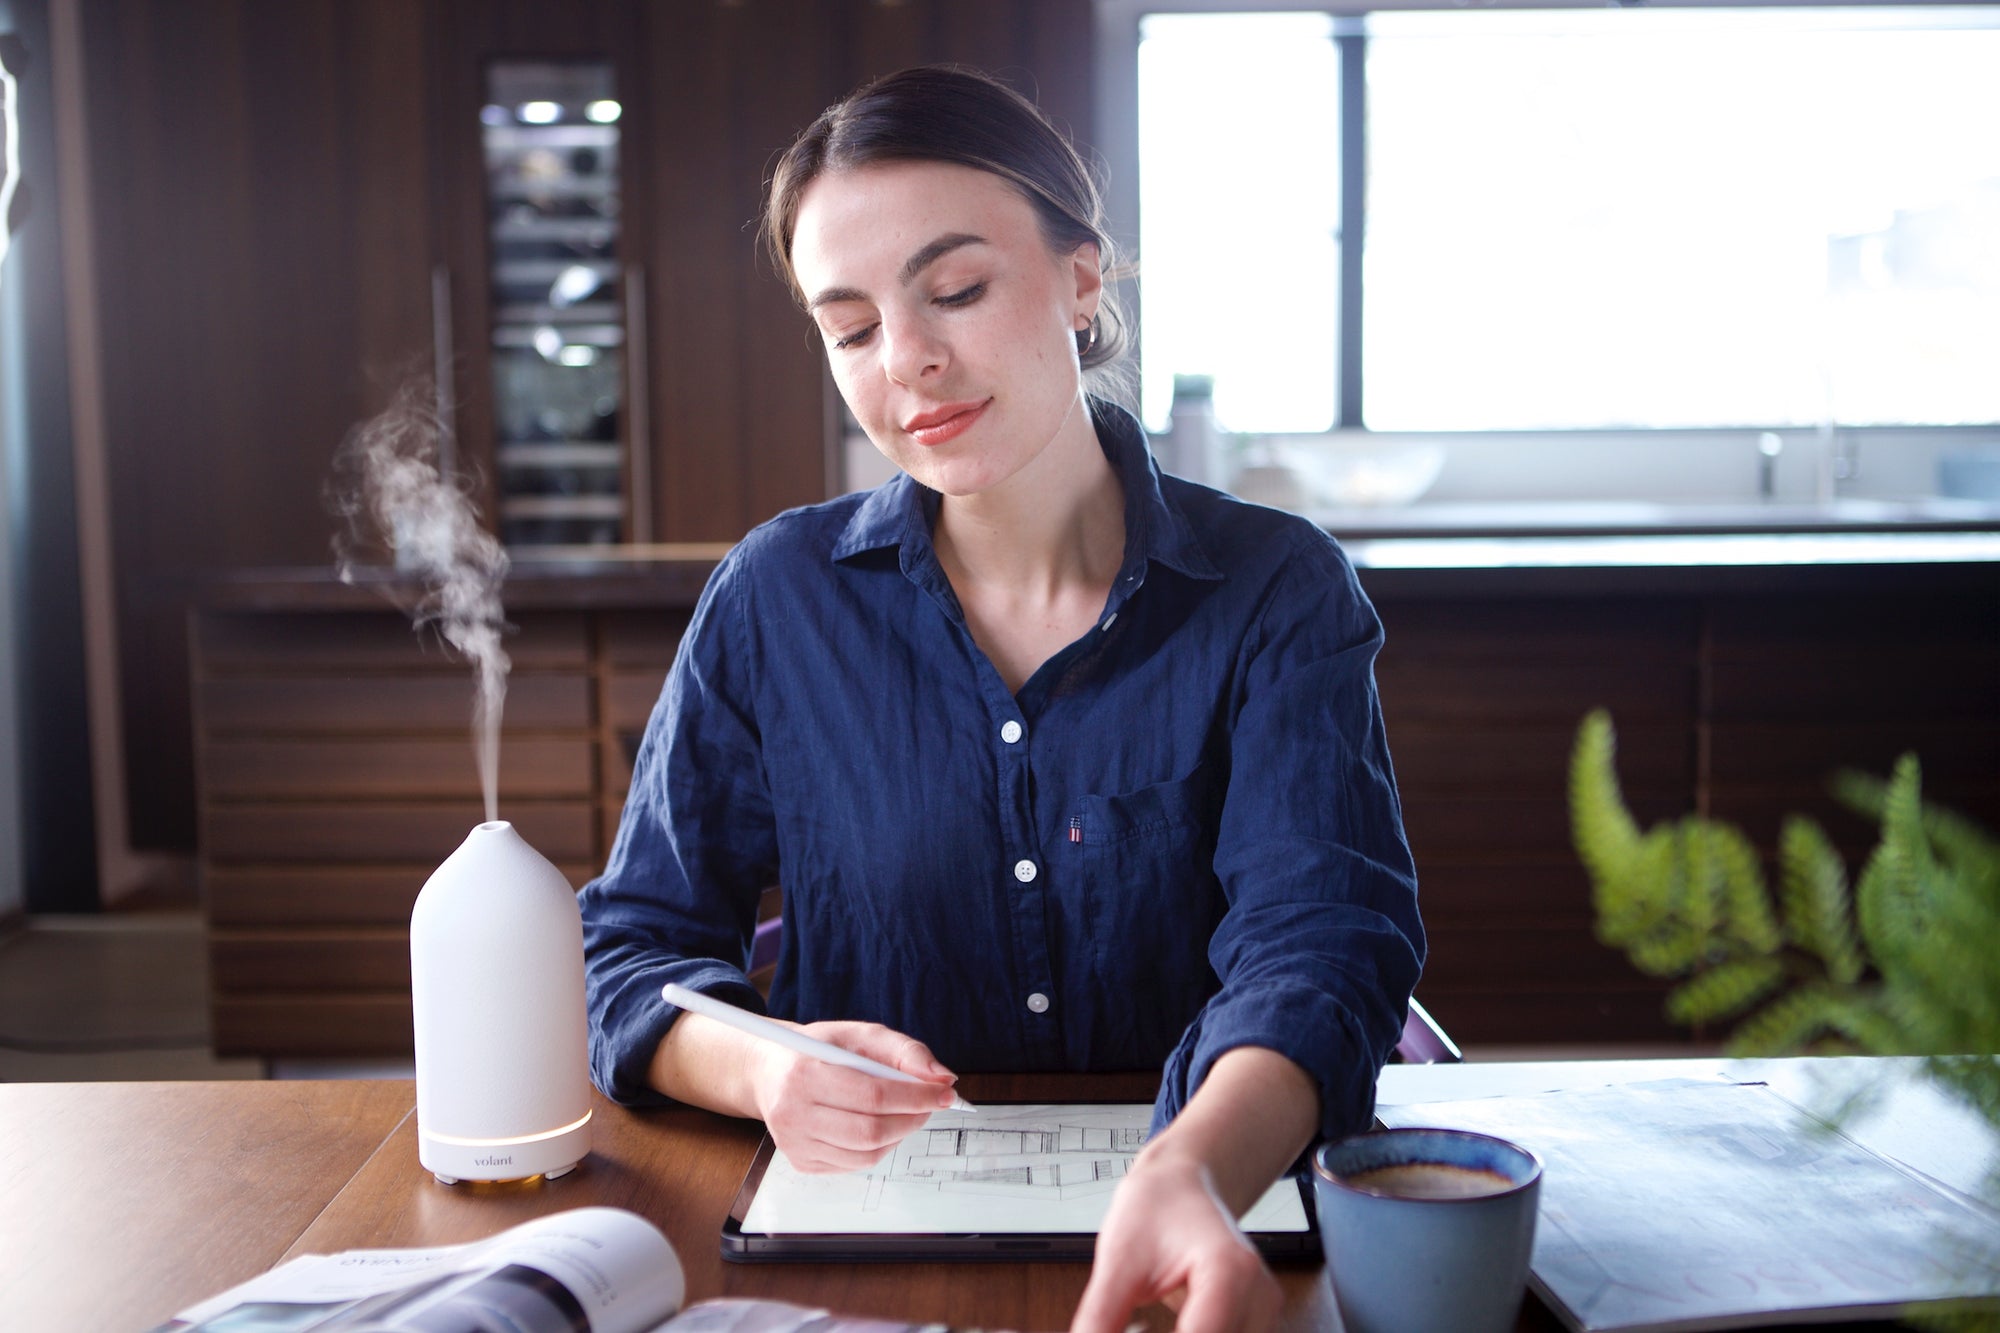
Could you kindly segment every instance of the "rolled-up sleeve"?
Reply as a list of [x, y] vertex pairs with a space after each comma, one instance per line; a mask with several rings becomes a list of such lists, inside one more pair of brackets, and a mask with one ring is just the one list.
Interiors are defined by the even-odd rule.
[[1275, 579], [1243, 657], [1241, 697], [1230, 742], [1231, 768], [1213, 863], [1228, 906], [1209, 944], [1209, 959], [1220, 984], [1169, 1059], [1155, 1116], [1156, 1128], [1177, 1114], [1220, 1056], [1241, 1045], [1273, 1049], [1301, 1067], [1319, 1087], [1322, 1134], [1335, 1137], [1365, 1128], [1372, 1114], [1375, 1079], [1396, 1043], [1426, 950], [1412, 866], [1372, 671], [1383, 631], [1349, 564], [1329, 538], [1303, 540]]
[[638, 751], [623, 817], [603, 874], [582, 890], [592, 1078], [605, 1095], [626, 1104], [658, 1104], [667, 1100], [647, 1084], [652, 1055], [680, 1012], [660, 999], [662, 986], [672, 981], [761, 1012], [763, 1001], [744, 973], [761, 890], [776, 882], [776, 837], [751, 697], [756, 656], [746, 605], [745, 548], [738, 547], [714, 573], [697, 605]]

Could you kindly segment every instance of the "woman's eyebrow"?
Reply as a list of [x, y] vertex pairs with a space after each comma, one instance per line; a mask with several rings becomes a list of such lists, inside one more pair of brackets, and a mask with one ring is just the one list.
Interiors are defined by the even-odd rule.
[[[986, 243], [986, 238], [968, 233], [946, 233], [922, 246], [906, 261], [898, 275], [899, 285], [907, 286], [927, 267], [943, 256], [967, 245]], [[811, 298], [806, 309], [810, 311], [827, 304], [866, 301], [866, 294], [853, 287], [835, 287], [823, 290]]]
[[967, 245], [985, 243], [984, 237], [966, 233], [948, 233], [933, 240], [918, 250], [906, 261], [899, 274], [899, 282], [906, 287], [929, 265], [950, 252]]

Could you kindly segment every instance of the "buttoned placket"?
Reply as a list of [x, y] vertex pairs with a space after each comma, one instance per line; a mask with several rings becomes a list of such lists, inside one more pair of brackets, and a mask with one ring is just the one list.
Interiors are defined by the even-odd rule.
[[1059, 1022], [1048, 1017], [1055, 991], [1054, 962], [1049, 949], [1049, 877], [1043, 873], [1041, 841], [1034, 819], [1030, 720], [1025, 706], [1010, 693], [995, 667], [973, 639], [958, 601], [933, 552], [905, 564], [905, 575], [924, 588], [957, 631], [978, 678], [977, 689], [987, 711], [996, 778], [997, 845], [1002, 861], [991, 870], [1000, 883], [1012, 929], [1012, 967], [1021, 1002], [1015, 1010], [1019, 1049], [1029, 1062], [1052, 1068], [1064, 1067], [1064, 1042]]
[[1032, 731], [1019, 702], [1001, 688], [997, 699], [989, 693], [990, 725], [999, 783], [996, 806], [1001, 820], [999, 844], [1004, 862], [993, 871], [1001, 876], [1011, 903], [1020, 1005], [1015, 1009], [1024, 1053], [1052, 1067], [1061, 1067], [1063, 1044], [1059, 1023], [1048, 1016], [1055, 987], [1053, 961], [1048, 950], [1049, 893], [1053, 890], [1043, 864], [1033, 805]]

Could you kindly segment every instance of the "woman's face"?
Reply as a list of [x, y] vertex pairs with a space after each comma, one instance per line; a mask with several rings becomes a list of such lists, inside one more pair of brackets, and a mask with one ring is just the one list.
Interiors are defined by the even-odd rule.
[[949, 496], [982, 493], [1023, 471], [1063, 430], [1090, 429], [1081, 401], [1075, 334], [1094, 316], [1102, 289], [1094, 245], [1065, 256], [1052, 253], [1029, 203], [1008, 181], [955, 163], [887, 163], [820, 176], [800, 200], [792, 246], [792, 267], [824, 341], [834, 376], [846, 403], [879, 451], [918, 481]]

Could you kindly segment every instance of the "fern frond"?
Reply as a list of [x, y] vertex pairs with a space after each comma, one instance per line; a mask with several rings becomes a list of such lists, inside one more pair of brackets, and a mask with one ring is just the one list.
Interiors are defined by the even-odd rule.
[[1882, 801], [1883, 835], [1856, 884], [1857, 921], [1864, 947], [1886, 974], [1905, 973], [1922, 968], [1921, 956], [1930, 943], [1931, 927], [1927, 886], [1936, 868], [1922, 824], [1919, 769], [1913, 754], [1901, 757]]
[[1734, 1016], [1772, 993], [1784, 982], [1786, 973], [1782, 961], [1776, 957], [1760, 956], [1730, 960], [1698, 975], [1675, 990], [1667, 997], [1666, 1010], [1670, 1020], [1685, 1024], [1707, 1023]]
[[1711, 826], [1713, 863], [1720, 876], [1719, 886], [1726, 931], [1732, 940], [1749, 951], [1759, 954], [1774, 954], [1784, 942], [1756, 850], [1747, 837], [1733, 825], [1717, 823]]
[[1819, 958], [1832, 981], [1845, 984], [1859, 981], [1864, 968], [1848, 906], [1848, 883], [1844, 864], [1818, 825], [1802, 817], [1791, 816], [1782, 823], [1779, 846], [1780, 882], [1787, 938], [1795, 945]]
[[1832, 1019], [1837, 992], [1822, 983], [1802, 986], [1784, 994], [1737, 1026], [1725, 1046], [1731, 1056], [1772, 1056], [1798, 1053], [1816, 1037], [1834, 1027]]
[[1614, 766], [1616, 743], [1615, 732], [1608, 712], [1600, 708], [1590, 711], [1580, 724], [1572, 751], [1569, 776], [1569, 801], [1573, 838], [1579, 856], [1598, 891], [1602, 915], [1605, 886], [1617, 883], [1623, 870], [1632, 864], [1642, 837], [1622, 798]]

